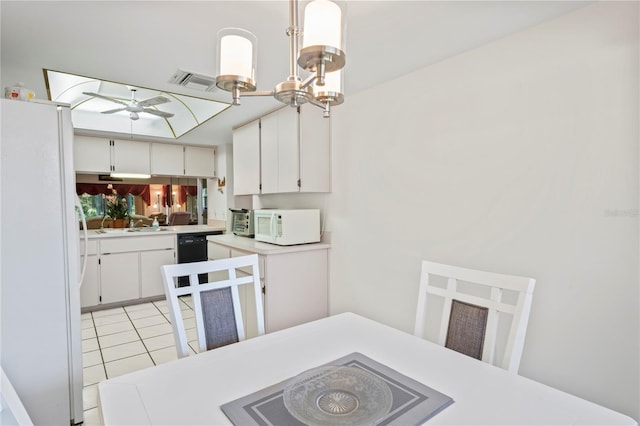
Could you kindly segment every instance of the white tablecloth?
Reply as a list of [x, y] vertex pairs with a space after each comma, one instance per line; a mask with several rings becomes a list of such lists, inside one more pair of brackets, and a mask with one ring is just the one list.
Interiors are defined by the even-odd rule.
[[135, 424], [172, 425], [206, 424], [211, 425], [231, 424], [220, 409], [220, 405], [292, 377], [302, 372], [354, 352], [359, 352], [453, 398], [456, 402], [430, 420], [427, 424], [511, 424], [551, 424], [636, 425], [633, 419], [563, 392], [449, 350], [427, 341], [351, 313], [345, 313], [214, 350], [105, 381], [99, 384], [100, 405], [105, 425]]

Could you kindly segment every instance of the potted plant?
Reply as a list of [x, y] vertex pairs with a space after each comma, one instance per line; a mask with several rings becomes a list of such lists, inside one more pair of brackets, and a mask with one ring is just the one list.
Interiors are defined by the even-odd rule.
[[112, 190], [112, 195], [105, 195], [106, 207], [105, 211], [106, 215], [113, 219], [115, 228], [124, 228], [127, 224], [127, 219], [129, 215], [127, 202], [126, 198], [118, 196], [116, 189], [115, 191], [110, 184], [108, 188]]

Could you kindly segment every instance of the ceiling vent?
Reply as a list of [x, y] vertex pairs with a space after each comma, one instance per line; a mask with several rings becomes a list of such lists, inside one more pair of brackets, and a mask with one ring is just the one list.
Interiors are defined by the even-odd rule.
[[175, 84], [196, 90], [209, 91], [216, 90], [215, 77], [205, 75], [178, 69], [169, 80], [169, 83]]

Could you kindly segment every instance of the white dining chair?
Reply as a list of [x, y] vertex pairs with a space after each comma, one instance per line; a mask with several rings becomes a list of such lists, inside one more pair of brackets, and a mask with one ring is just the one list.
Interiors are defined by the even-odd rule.
[[[434, 316], [429, 314], [429, 308], [438, 312], [439, 321], [436, 325], [435, 339], [438, 344], [502, 368], [517, 374], [522, 354], [535, 283], [535, 279], [481, 271], [426, 261], [423, 260], [414, 334], [425, 339], [429, 321]], [[438, 299], [439, 304], [429, 299]]]
[[[214, 348], [244, 340], [246, 336], [239, 287], [248, 285], [247, 300], [247, 306], [255, 306], [255, 320], [257, 324], [257, 336], [265, 333], [261, 284], [257, 254], [224, 259], [166, 265], [162, 266], [162, 272], [166, 294], [177, 351], [179, 359], [190, 355], [179, 298], [183, 296], [191, 295], [194, 309], [199, 352], [203, 352]], [[178, 277], [189, 276], [189, 286], [178, 287]], [[199, 274], [206, 274], [207, 282], [199, 284]]]

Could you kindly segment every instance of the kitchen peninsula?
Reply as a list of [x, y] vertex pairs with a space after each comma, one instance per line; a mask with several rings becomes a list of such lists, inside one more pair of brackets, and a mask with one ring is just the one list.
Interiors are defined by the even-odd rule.
[[[85, 253], [85, 243], [81, 242], [81, 255], [87, 259], [81, 290], [81, 306], [83, 312], [98, 310], [161, 299], [165, 297], [164, 288], [159, 266], [180, 262], [180, 241], [189, 241], [193, 237], [199, 237], [203, 242], [207, 235], [221, 234], [225, 229], [224, 222], [219, 225], [199, 225], [165, 226], [158, 228], [132, 228], [93, 230], [87, 230], [88, 240]], [[206, 259], [206, 247], [203, 246], [203, 260]]]
[[[331, 245], [325, 242], [285, 246], [281, 246], [255, 241], [255, 239], [229, 234], [208, 236], [208, 259], [219, 259], [254, 254], [259, 254], [260, 277], [264, 295], [265, 328], [267, 333], [272, 332], [322, 318], [328, 316], [328, 253]], [[248, 338], [255, 336], [255, 331], [245, 318]]]

